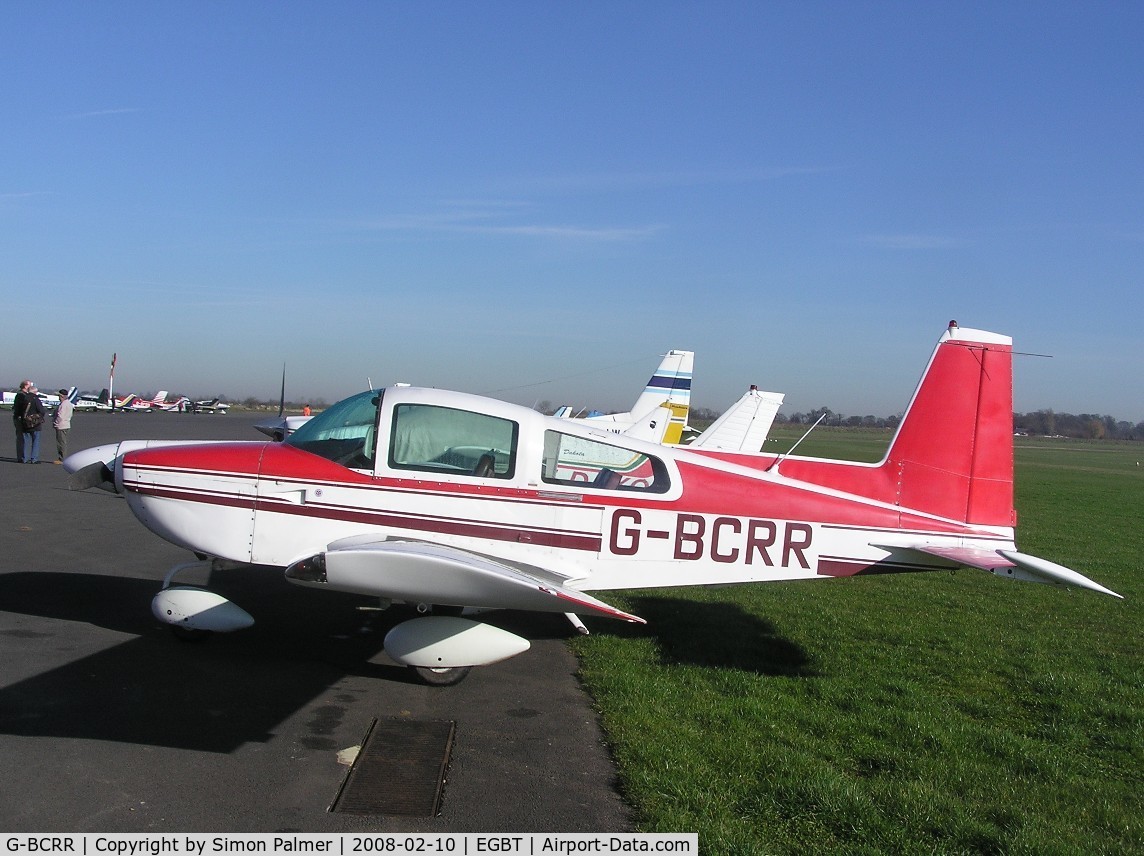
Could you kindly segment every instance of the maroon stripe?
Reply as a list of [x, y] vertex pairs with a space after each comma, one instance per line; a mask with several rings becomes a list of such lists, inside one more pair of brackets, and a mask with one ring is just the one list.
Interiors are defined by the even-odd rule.
[[246, 509], [251, 511], [255, 509], [255, 495], [245, 496], [228, 493], [207, 493], [199, 490], [193, 493], [185, 493], [176, 489], [160, 488], [149, 485], [140, 485], [125, 482], [124, 487], [140, 495], [194, 502], [205, 504]]
[[370, 525], [487, 539], [508, 542], [525, 542], [533, 545], [578, 550], [598, 553], [602, 546], [602, 535], [580, 534], [559, 530], [524, 530], [519, 524], [507, 525], [457, 520], [446, 518], [416, 517], [390, 512], [320, 505], [309, 503], [304, 508], [287, 503], [275, 504], [265, 498], [245, 497], [229, 494], [205, 494], [199, 491], [187, 492], [144, 485], [129, 485], [130, 488], [141, 495], [221, 506], [307, 517], [359, 523]]

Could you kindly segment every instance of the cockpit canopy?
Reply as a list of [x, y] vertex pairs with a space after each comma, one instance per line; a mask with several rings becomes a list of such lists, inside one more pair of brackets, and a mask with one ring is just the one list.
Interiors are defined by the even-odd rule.
[[[577, 432], [556, 430], [539, 415], [523, 411], [519, 419], [457, 405], [476, 399], [454, 393], [440, 393], [449, 397], [439, 401], [403, 400], [399, 390], [388, 409], [381, 408], [385, 390], [361, 392], [332, 406], [296, 430], [285, 443], [350, 468], [374, 471], [379, 467], [448, 476], [512, 479], [517, 473], [522, 448], [533, 459], [531, 471], [544, 483], [581, 489], [632, 490], [664, 494], [670, 487], [669, 473], [660, 458]], [[536, 427], [530, 442], [521, 442], [522, 423]], [[378, 463], [377, 437], [389, 437]]]

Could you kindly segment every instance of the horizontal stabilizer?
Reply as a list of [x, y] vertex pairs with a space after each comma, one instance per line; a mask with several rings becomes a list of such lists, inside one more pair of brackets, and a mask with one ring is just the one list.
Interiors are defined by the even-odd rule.
[[293, 582], [304, 584], [325, 584], [335, 589], [408, 602], [487, 608], [501, 608], [566, 613], [587, 613], [639, 623], [646, 621], [565, 585], [563, 580], [538, 569], [507, 564], [476, 553], [429, 542], [351, 538], [331, 545], [323, 555], [293, 564], [286, 572], [286, 577]]
[[1017, 568], [1031, 575], [1039, 581], [1063, 585], [1070, 585], [1088, 589], [1122, 599], [1122, 596], [1071, 569], [1044, 559], [1014, 551], [1002, 550], [998, 552], [1014, 563]]
[[[1071, 569], [1044, 559], [1015, 551], [1003, 550], [989, 550], [978, 548], [945, 547], [930, 545], [913, 545], [907, 549], [950, 560], [960, 565], [986, 570], [998, 576], [1025, 581], [1083, 588], [1122, 599], [1122, 596]], [[887, 548], [897, 550], [903, 549], [898, 547]]]

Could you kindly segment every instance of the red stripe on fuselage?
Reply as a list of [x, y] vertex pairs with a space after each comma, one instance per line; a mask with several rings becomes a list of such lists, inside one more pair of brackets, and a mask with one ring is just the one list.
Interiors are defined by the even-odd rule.
[[407, 513], [388, 509], [310, 501], [302, 506], [279, 499], [273, 494], [259, 496], [194, 486], [156, 485], [146, 477], [179, 474], [195, 478], [234, 479], [249, 487], [260, 481], [318, 489], [368, 490], [371, 494], [438, 495], [445, 493], [500, 503], [525, 501], [544, 508], [564, 504], [552, 501], [526, 500], [530, 492], [488, 486], [376, 478], [285, 445], [253, 443], [156, 448], [129, 453], [124, 460], [124, 468], [136, 475], [124, 479], [124, 488], [144, 496], [289, 515], [359, 523], [365, 525], [512, 542], [599, 553], [602, 542], [600, 533], [525, 526], [518, 521], [495, 521]]

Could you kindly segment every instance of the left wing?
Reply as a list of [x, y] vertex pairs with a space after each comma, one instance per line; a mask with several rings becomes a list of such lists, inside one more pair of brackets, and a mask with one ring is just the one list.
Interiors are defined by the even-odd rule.
[[379, 539], [375, 536], [346, 538], [330, 544], [325, 552], [293, 564], [286, 570], [286, 577], [293, 582], [408, 602], [488, 608], [501, 608], [562, 613], [587, 613], [639, 623], [646, 623], [644, 619], [624, 612], [568, 586], [566, 579], [532, 566], [513, 564], [468, 551], [425, 541]]
[[1050, 561], [1016, 551], [1004, 550], [991, 550], [968, 547], [947, 547], [919, 544], [906, 547], [876, 545], [895, 552], [908, 550], [950, 560], [964, 566], [973, 567], [988, 571], [998, 576], [1027, 581], [1066, 586], [1076, 586], [1123, 599], [1121, 595], [1108, 589], [1074, 570]]

